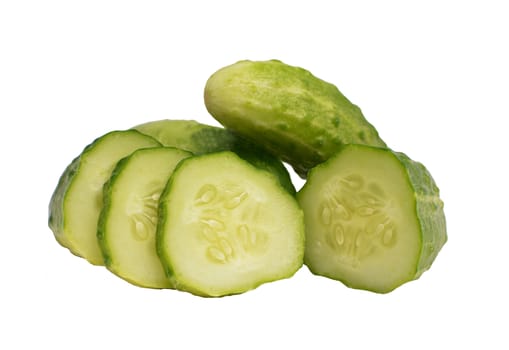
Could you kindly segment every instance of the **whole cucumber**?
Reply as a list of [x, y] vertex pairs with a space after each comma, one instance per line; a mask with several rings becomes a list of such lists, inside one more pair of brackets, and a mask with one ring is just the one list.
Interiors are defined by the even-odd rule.
[[260, 145], [292, 166], [301, 177], [305, 178], [310, 169], [331, 157], [343, 144], [363, 144], [381, 147], [387, 146], [379, 136], [377, 130], [367, 121], [358, 107], [350, 102], [335, 86], [314, 76], [308, 70], [288, 65], [278, 60], [260, 61], [252, 61], [244, 60], [218, 70], [207, 81], [204, 94], [206, 108], [212, 116], [227, 128]]

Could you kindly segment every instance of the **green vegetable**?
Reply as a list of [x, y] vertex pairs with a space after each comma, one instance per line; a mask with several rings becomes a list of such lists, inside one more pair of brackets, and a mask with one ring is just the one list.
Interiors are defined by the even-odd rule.
[[[246, 292], [266, 283], [290, 277], [305, 263], [313, 274], [337, 280], [352, 288], [387, 293], [410, 281], [418, 279], [433, 263], [447, 239], [445, 216], [439, 190], [427, 169], [404, 154], [390, 150], [356, 105], [352, 104], [335, 86], [314, 76], [307, 70], [273, 60], [269, 61], [241, 61], [218, 70], [207, 80], [204, 91], [205, 107], [224, 128], [202, 124], [192, 120], [159, 120], [140, 124], [127, 131], [113, 131], [96, 139], [65, 169], [50, 200], [48, 224], [60, 244], [95, 265], [105, 265], [114, 274], [135, 285], [148, 288], [172, 288], [207, 297], [218, 297]], [[283, 162], [287, 162], [306, 182], [298, 194]]]
[[188, 152], [174, 148], [158, 147], [138, 150], [120, 161], [114, 169], [111, 177], [104, 187], [104, 205], [100, 216], [97, 235], [107, 268], [120, 277], [138, 286], [154, 288], [170, 288], [171, 284], [164, 271], [156, 252], [155, 236], [158, 219], [158, 202], [161, 193], [175, 167], [183, 159], [192, 155]]
[[88, 145], [80, 155], [70, 163], [62, 175], [50, 201], [49, 210], [49, 226], [53, 232], [56, 239], [61, 245], [67, 248], [74, 254], [84, 258], [94, 265], [103, 265], [103, 258], [96, 237], [99, 214], [102, 207], [102, 193], [103, 185], [108, 179], [117, 161], [139, 148], [161, 146], [156, 140], [135, 130], [127, 131], [114, 131], [104, 135]]
[[282, 186], [291, 194], [295, 194], [296, 192], [288, 172], [280, 160], [268, 153], [258, 146], [238, 136], [226, 129], [199, 123], [192, 120], [159, 120], [142, 124], [134, 127], [137, 130], [153, 137], [166, 146], [175, 147], [189, 151], [196, 155], [199, 155], [223, 151], [232, 151], [245, 160], [257, 167], [268, 171], [277, 176]]
[[205, 296], [221, 296], [245, 292], [264, 283], [292, 276], [302, 266], [304, 250], [304, 230], [303, 215], [294, 197], [286, 191], [271, 173], [258, 169], [231, 152], [220, 152], [185, 159], [177, 167], [170, 179], [161, 197], [159, 205], [159, 223], [157, 229], [157, 243], [159, 256], [169, 276], [177, 288]]
[[306, 246], [305, 263], [313, 273], [341, 281], [348, 286], [382, 293], [389, 292], [404, 283], [416, 279], [429, 268], [447, 239], [443, 203], [439, 197], [439, 190], [430, 174], [422, 164], [413, 161], [403, 154], [384, 149], [360, 145], [347, 145], [339, 153], [311, 171], [307, 182], [296, 197], [305, 213], [306, 236]]
[[367, 121], [358, 107], [350, 102], [335, 86], [316, 77], [306, 70], [288, 65], [276, 60], [269, 61], [240, 61], [217, 71], [208, 80], [205, 87], [205, 104], [211, 115], [227, 128], [263, 147], [278, 157], [292, 165], [300, 176], [306, 177], [308, 170], [335, 154], [341, 145], [353, 143], [385, 147], [385, 143], [380, 138], [375, 128]]

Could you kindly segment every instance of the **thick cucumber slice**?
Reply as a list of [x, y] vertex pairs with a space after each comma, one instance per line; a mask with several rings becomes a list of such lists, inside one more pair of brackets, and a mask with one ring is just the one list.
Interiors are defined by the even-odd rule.
[[358, 107], [350, 102], [335, 86], [314, 76], [307, 70], [285, 64], [278, 60], [264, 61], [250, 61], [244, 60], [220, 69], [211, 76], [206, 83], [204, 95], [206, 107], [210, 114], [223, 125], [242, 136], [255, 142], [293, 166], [297, 173], [305, 178], [309, 169], [326, 160], [335, 153], [341, 145], [351, 143], [378, 146], [385, 146], [374, 127], [367, 121]]
[[158, 204], [160, 195], [176, 165], [184, 158], [191, 156], [189, 152], [173, 148], [159, 147], [138, 150], [120, 161], [115, 168], [110, 179], [104, 186], [104, 205], [100, 216], [97, 235], [103, 254], [105, 263], [108, 269], [120, 277], [138, 286], [153, 288], [170, 288], [171, 284], [164, 271], [156, 251], [155, 235], [158, 218]]
[[274, 176], [251, 165], [230, 151], [187, 158], [181, 162], [171, 177], [161, 197], [159, 207], [160, 219], [157, 230], [157, 243], [159, 256], [176, 287], [202, 296], [221, 296], [245, 292], [267, 282], [290, 277], [302, 266], [304, 250], [304, 236], [303, 215], [294, 197], [284, 190]]
[[144, 123], [133, 127], [137, 130], [153, 137], [166, 146], [179, 148], [191, 152], [196, 155], [229, 150], [238, 142], [238, 137], [225, 129], [200, 123], [194, 120], [163, 119]]
[[288, 172], [282, 163], [279, 159], [271, 155], [258, 146], [236, 135], [230, 131], [225, 129], [204, 124], [191, 120], [159, 120], [142, 124], [134, 127], [137, 130], [153, 137], [166, 146], [175, 147], [189, 151], [196, 155], [199, 155], [223, 151], [232, 151], [245, 160], [257, 167], [268, 171], [277, 176], [282, 186], [291, 194], [295, 194], [296, 192]]
[[416, 279], [429, 268], [447, 239], [443, 203], [439, 197], [439, 190], [431, 176], [422, 164], [410, 160], [406, 155], [385, 149], [359, 145], [344, 146], [337, 155], [310, 171], [307, 182], [296, 197], [305, 213], [306, 235], [306, 248], [305, 263], [314, 274], [321, 275], [341, 281], [349, 287], [384, 293], [389, 292], [404, 283]]
[[160, 146], [160, 143], [151, 137], [134, 130], [126, 131], [113, 131], [97, 139], [85, 148], [83, 152], [68, 166], [62, 175], [50, 201], [49, 210], [49, 225], [59, 243], [70, 250], [74, 254], [84, 258], [94, 265], [103, 265], [103, 258], [96, 238], [98, 218], [102, 205], [102, 192], [103, 186], [110, 176], [111, 172], [118, 160], [126, 156], [138, 148]]

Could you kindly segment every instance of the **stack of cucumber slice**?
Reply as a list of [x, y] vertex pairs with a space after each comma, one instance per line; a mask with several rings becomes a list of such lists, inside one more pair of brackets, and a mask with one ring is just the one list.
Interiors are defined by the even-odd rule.
[[[438, 188], [427, 169], [404, 154], [390, 149], [358, 108], [343, 96], [335, 86], [320, 79], [304, 69], [273, 61], [241, 61], [218, 70], [208, 80], [205, 87], [205, 104], [209, 113], [226, 128], [202, 124], [192, 120], [161, 120], [148, 122], [126, 130], [109, 132], [92, 142], [64, 171], [50, 201], [49, 225], [60, 245], [95, 265], [105, 265], [111, 272], [135, 285], [150, 288], [172, 288], [203, 296], [222, 296], [246, 292], [264, 283], [291, 277], [305, 263], [312, 273], [338, 280], [353, 288], [385, 293], [417, 278], [430, 267], [447, 239], [444, 211]], [[297, 193], [283, 162], [289, 163], [306, 182]]]
[[[184, 120], [163, 120], [138, 126], [131, 130], [110, 132], [91, 143], [68, 167], [62, 176], [51, 199], [49, 225], [61, 245], [95, 265], [103, 265], [120, 277], [136, 285], [151, 288], [176, 288], [205, 296], [219, 296], [244, 292], [266, 282], [289, 277], [302, 266], [304, 251], [304, 231], [303, 214], [295, 199], [295, 190], [286, 169], [279, 160], [224, 129]], [[161, 143], [151, 136], [153, 129], [169, 131], [156, 135]], [[168, 136], [170, 131], [175, 133], [175, 137]]]

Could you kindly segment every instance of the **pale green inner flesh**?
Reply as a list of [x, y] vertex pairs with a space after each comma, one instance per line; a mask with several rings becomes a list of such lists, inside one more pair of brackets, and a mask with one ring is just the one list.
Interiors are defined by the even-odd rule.
[[167, 254], [177, 282], [192, 290], [205, 294], [215, 296], [238, 293], [254, 288], [262, 283], [291, 276], [302, 264], [303, 246], [303, 223], [302, 213], [293, 199], [279, 186], [274, 178], [265, 173], [233, 159], [212, 157], [212, 159], [202, 159], [186, 166], [175, 178], [168, 199], [168, 208], [163, 247]]
[[104, 239], [109, 249], [110, 264], [108, 268], [121, 277], [137, 285], [154, 288], [167, 288], [171, 285], [164, 271], [156, 252], [155, 234], [158, 217], [158, 203], [160, 195], [166, 183], [177, 164], [191, 154], [177, 149], [163, 148], [139, 150], [131, 157], [116, 179], [111, 188], [110, 207], [104, 229]]
[[414, 278], [419, 255], [421, 241], [415, 210], [415, 202], [412, 191], [403, 168], [397, 160], [389, 153], [372, 150], [349, 149], [314, 173], [307, 187], [298, 197], [305, 214], [306, 228], [306, 264], [315, 273], [337, 279], [352, 287], [382, 292], [388, 292], [403, 283]]
[[128, 155], [138, 148], [158, 146], [158, 142], [151, 138], [137, 133], [127, 132], [120, 132], [106, 136], [95, 145], [92, 150], [83, 155], [80, 161], [79, 171], [69, 189], [64, 202], [64, 234], [69, 245], [69, 249], [93, 264], [98, 265], [104, 265], [102, 254], [96, 236], [99, 215], [103, 205], [103, 196], [102, 191], [104, 183], [108, 180], [115, 165], [120, 159]]

